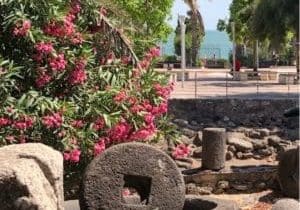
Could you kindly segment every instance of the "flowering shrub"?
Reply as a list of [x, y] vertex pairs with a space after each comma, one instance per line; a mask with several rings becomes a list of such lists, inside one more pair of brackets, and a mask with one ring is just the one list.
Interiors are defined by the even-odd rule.
[[172, 86], [164, 76], [150, 69], [151, 63], [159, 54], [158, 48], [152, 48], [136, 66], [132, 66], [132, 55], [111, 46], [116, 40], [110, 40], [106, 34], [107, 30], [103, 22], [104, 9], [94, 0], [60, 0], [44, 1], [30, 0], [26, 1], [17, 0], [13, 1], [0, 1], [0, 145], [4, 145], [31, 142], [41, 142], [61, 151], [66, 162], [71, 164], [80, 163], [86, 163], [112, 145], [132, 141], [148, 141], [159, 137], [163, 134], [171, 135], [165, 122], [165, 114], [167, 110], [167, 100], [172, 90]]

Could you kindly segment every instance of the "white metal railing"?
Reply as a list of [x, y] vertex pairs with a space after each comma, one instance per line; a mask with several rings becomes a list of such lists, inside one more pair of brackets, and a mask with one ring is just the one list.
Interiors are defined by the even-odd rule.
[[[292, 71], [286, 72], [280, 72], [269, 70], [263, 70], [258, 72], [248, 71], [231, 74], [230, 70], [223, 69], [217, 70], [199, 70], [185, 69], [185, 78], [182, 80], [182, 70], [173, 70], [157, 69], [158, 72], [164, 73], [170, 75], [170, 81], [176, 83], [175, 89], [172, 95], [172, 98], [210, 98], [214, 97], [231, 98], [295, 98], [299, 97], [299, 84], [294, 82], [297, 75], [297, 73]], [[237, 77], [238, 74], [245, 76]]]

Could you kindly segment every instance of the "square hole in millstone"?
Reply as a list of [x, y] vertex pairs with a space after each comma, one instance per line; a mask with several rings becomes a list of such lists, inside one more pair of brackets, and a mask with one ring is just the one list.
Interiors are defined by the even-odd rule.
[[149, 199], [151, 190], [152, 178], [144, 176], [128, 175], [124, 175], [123, 177], [124, 181], [124, 185], [122, 191], [122, 201], [127, 205], [148, 205], [149, 203]]

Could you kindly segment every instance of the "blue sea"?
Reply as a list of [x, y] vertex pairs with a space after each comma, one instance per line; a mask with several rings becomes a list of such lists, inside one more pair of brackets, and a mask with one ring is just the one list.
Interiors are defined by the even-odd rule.
[[[200, 57], [203, 58], [207, 58], [207, 59], [216, 57], [217, 58], [228, 59], [229, 55], [232, 50], [232, 43], [229, 38], [228, 34], [226, 32], [222, 32], [215, 30], [207, 30], [204, 38], [202, 44], [201, 42]], [[162, 54], [165, 55], [173, 55], [175, 54], [174, 43], [174, 39], [175, 35], [173, 32], [169, 37], [167, 42], [162, 44]]]

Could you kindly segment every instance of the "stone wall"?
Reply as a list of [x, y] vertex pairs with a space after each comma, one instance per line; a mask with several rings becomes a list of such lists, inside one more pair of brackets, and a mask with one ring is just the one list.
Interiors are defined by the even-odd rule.
[[207, 126], [237, 127], [239, 126], [250, 127], [262, 127], [266, 128], [277, 127], [288, 127], [290, 123], [283, 116], [284, 111], [299, 104], [298, 99], [190, 99], [186, 100], [178, 99], [169, 100], [169, 113], [174, 116], [174, 119], [178, 119], [185, 120], [191, 123]]

